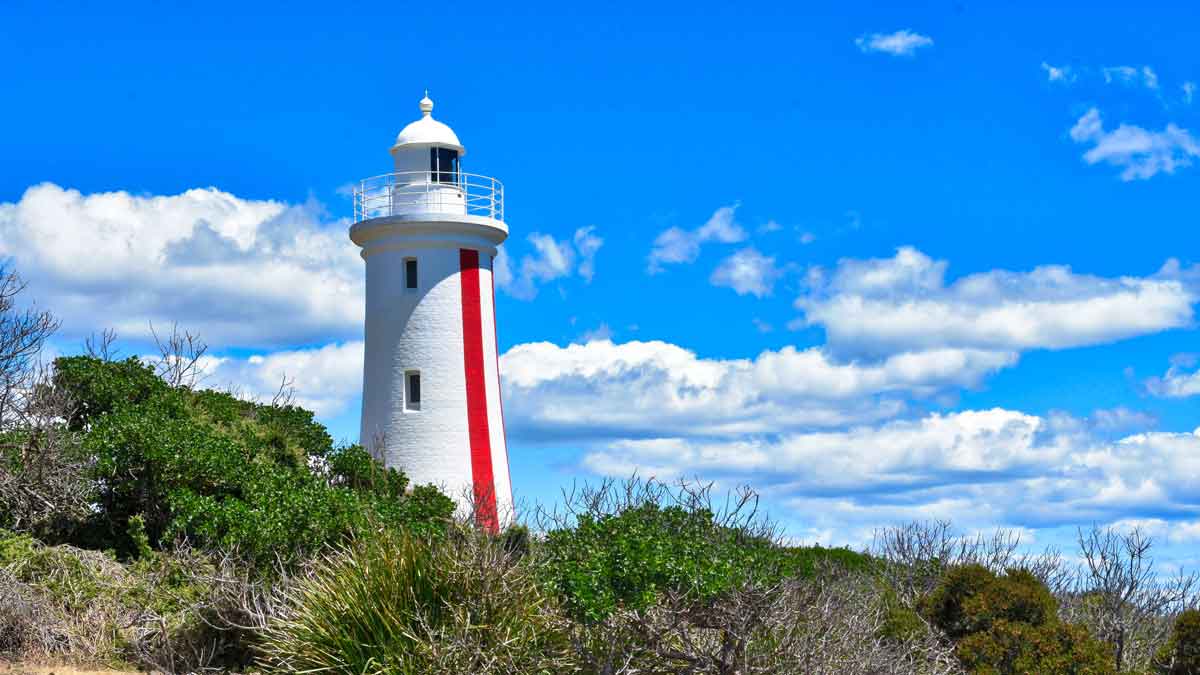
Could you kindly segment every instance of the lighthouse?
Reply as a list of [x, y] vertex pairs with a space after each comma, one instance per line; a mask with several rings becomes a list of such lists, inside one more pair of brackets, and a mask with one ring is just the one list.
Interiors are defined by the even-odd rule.
[[404, 471], [414, 484], [436, 484], [457, 500], [461, 513], [472, 507], [478, 523], [494, 532], [506, 524], [512, 513], [512, 497], [500, 389], [495, 314], [493, 268], [497, 247], [509, 234], [504, 218], [503, 185], [496, 179], [462, 171], [462, 158], [467, 152], [452, 129], [432, 116], [433, 103], [426, 95], [419, 103], [421, 117], [403, 128], [390, 149], [395, 172], [362, 180], [354, 192], [355, 214], [349, 238], [362, 249], [366, 280], [365, 347], [361, 428], [361, 442], [387, 466]]

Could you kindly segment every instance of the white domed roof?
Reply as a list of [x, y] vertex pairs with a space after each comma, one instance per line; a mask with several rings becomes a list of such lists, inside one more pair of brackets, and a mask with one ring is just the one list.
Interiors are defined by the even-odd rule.
[[403, 146], [415, 145], [424, 146], [434, 145], [454, 148], [458, 150], [460, 154], [465, 154], [465, 150], [453, 130], [445, 124], [432, 118], [433, 101], [426, 96], [420, 102], [420, 108], [422, 112], [422, 118], [409, 124], [400, 132], [392, 149], [393, 153]]

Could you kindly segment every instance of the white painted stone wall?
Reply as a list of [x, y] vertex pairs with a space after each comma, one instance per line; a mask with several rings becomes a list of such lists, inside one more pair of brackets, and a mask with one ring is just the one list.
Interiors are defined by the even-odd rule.
[[[389, 466], [403, 470], [415, 484], [435, 483], [465, 506], [473, 481], [466, 397], [460, 247], [480, 251], [480, 294], [486, 393], [495, 492], [501, 528], [512, 518], [512, 496], [500, 395], [492, 272], [495, 247], [507, 234], [501, 223], [466, 217], [460, 222], [418, 222], [389, 219], [361, 223], [352, 228], [351, 237], [362, 247], [366, 266], [366, 318], [361, 441]], [[420, 410], [405, 410], [405, 372], [418, 369], [422, 378]], [[414, 258], [418, 261], [418, 289], [405, 289], [405, 259]]]

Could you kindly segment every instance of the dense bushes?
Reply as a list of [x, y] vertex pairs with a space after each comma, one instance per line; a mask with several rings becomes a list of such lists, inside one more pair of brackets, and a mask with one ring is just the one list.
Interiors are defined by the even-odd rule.
[[568, 648], [562, 625], [548, 598], [531, 577], [532, 568], [504, 549], [504, 542], [468, 528], [456, 528], [449, 540], [435, 541], [393, 531], [359, 541], [326, 555], [316, 569], [288, 592], [286, 610], [269, 626], [261, 650], [265, 667], [278, 672], [331, 671], [345, 673], [393, 673], [399, 675], [434, 673], [557, 673]]
[[772, 584], [793, 576], [812, 576], [819, 565], [834, 564], [861, 570], [869, 564], [865, 556], [843, 549], [783, 548], [764, 531], [756, 530], [757, 523], [741, 521], [736, 513], [718, 514], [694, 495], [657, 490], [651, 482], [652, 496], [608, 510], [594, 509], [578, 512], [573, 520], [548, 532], [543, 545], [548, 581], [578, 620], [600, 621], [619, 608], [640, 611], [652, 606], [663, 592], [682, 595], [699, 604], [748, 584]]
[[1200, 610], [1192, 609], [1183, 612], [1175, 619], [1171, 636], [1159, 657], [1160, 671], [1163, 675], [1200, 675]]
[[1043, 583], [1026, 570], [1012, 569], [999, 576], [978, 563], [952, 568], [946, 572], [939, 586], [921, 602], [921, 609], [930, 622], [956, 642], [956, 653], [963, 665], [972, 672], [990, 675], [1036, 673], [1051, 675], [1099, 675], [1115, 672], [1106, 648], [1091, 638], [1084, 629], [1061, 622], [1057, 614], [1058, 603]]
[[214, 624], [219, 572], [210, 558], [191, 552], [154, 553], [124, 566], [109, 554], [66, 545], [46, 546], [31, 537], [0, 531], [0, 636], [11, 636], [11, 640], [0, 639], [0, 654], [16, 654], [34, 658], [63, 658], [125, 667], [134, 665], [174, 672], [215, 665], [238, 666], [248, 664], [244, 641], [233, 630], [221, 630]]
[[86, 357], [58, 358], [54, 382], [74, 403], [69, 427], [84, 433], [81, 451], [91, 459], [97, 506], [87, 544], [97, 548], [112, 548], [127, 556], [134, 552], [134, 543], [128, 535], [131, 519], [139, 518], [150, 544], [156, 548], [183, 536], [200, 545], [234, 550], [260, 562], [301, 558], [356, 532], [399, 526], [430, 534], [438, 530], [454, 508], [450, 500], [430, 487], [408, 490], [404, 475], [380, 466], [360, 446], [334, 447], [331, 438], [310, 412], [291, 406], [269, 406], [237, 399], [229, 394], [170, 387], [136, 358], [114, 363]]
[[1016, 622], [1039, 626], [1055, 619], [1057, 603], [1046, 587], [1025, 570], [1010, 570], [1001, 577], [980, 565], [974, 564], [951, 569], [944, 576], [941, 583], [922, 603], [926, 616], [951, 638], [957, 640], [971, 634], [989, 631], [997, 621]]

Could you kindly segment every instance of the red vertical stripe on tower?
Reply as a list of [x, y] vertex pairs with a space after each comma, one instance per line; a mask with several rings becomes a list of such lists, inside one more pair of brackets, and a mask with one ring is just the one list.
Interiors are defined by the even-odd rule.
[[491, 532], [498, 532], [498, 524], [488, 416], [483, 341], [481, 291], [479, 272], [479, 251], [460, 248], [464, 353], [468, 424], [476, 516], [478, 523]]

